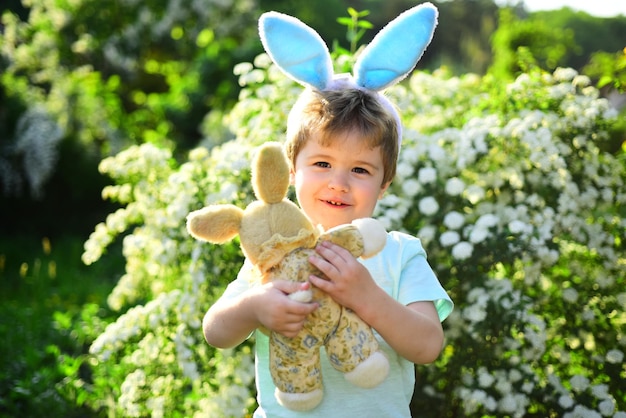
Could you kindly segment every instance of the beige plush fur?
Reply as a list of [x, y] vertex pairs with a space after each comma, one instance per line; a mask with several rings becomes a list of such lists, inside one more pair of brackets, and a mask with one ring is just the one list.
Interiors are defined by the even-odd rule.
[[[252, 167], [252, 182], [257, 200], [244, 209], [231, 205], [213, 205], [191, 213], [188, 217], [187, 227], [193, 237], [213, 243], [224, 243], [239, 234], [241, 247], [246, 256], [253, 264], [261, 284], [277, 279], [305, 282], [311, 273], [323, 277], [322, 273], [307, 262], [319, 240], [329, 240], [347, 249], [356, 257], [369, 257], [379, 252], [385, 246], [386, 232], [379, 222], [370, 218], [356, 220], [351, 225], [342, 225], [325, 232], [316, 228], [299, 208], [286, 198], [289, 182], [289, 167], [280, 145], [276, 143], [268, 143], [259, 148]], [[323, 398], [323, 380], [320, 363], [320, 348], [324, 346], [336, 369], [346, 374], [346, 379], [356, 385], [366, 388], [374, 387], [386, 378], [389, 366], [387, 358], [381, 351], [370, 327], [350, 310], [338, 304], [317, 288], [311, 286], [311, 290], [290, 295], [294, 299], [305, 302], [316, 301], [320, 307], [309, 316], [302, 331], [294, 339], [270, 332], [270, 371], [276, 387], [276, 399], [284, 406], [294, 410], [303, 411], [315, 408]]]

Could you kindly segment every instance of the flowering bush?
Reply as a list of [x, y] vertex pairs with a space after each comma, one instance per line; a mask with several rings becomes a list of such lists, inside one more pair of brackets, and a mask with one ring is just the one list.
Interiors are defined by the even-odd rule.
[[[190, 238], [185, 229], [185, 217], [191, 210], [210, 203], [239, 201], [245, 196], [238, 191], [246, 186], [249, 176], [244, 169], [248, 158], [232, 143], [210, 153], [202, 147], [190, 153], [188, 162], [178, 165], [172, 158], [171, 152], [149, 144], [132, 147], [114, 157], [103, 160], [99, 169], [117, 181], [117, 185], [104, 188], [103, 196], [121, 203], [125, 206], [109, 215], [104, 223], [98, 225], [85, 245], [83, 260], [89, 264], [99, 259], [107, 246], [118, 236], [123, 235], [123, 250], [126, 261], [126, 271], [108, 298], [109, 307], [122, 314], [91, 343], [89, 361], [94, 376], [88, 380], [74, 377], [67, 383], [95, 409], [108, 409], [124, 416], [171, 416], [175, 412], [188, 416], [209, 411], [211, 416], [242, 416], [255, 402], [251, 393], [254, 375], [249, 345], [234, 351], [217, 352], [204, 342], [201, 329], [201, 318], [206, 308], [223, 289], [223, 285], [236, 275], [242, 259], [237, 246], [231, 244], [213, 248]], [[229, 187], [228, 177], [234, 181]]]
[[[624, 249], [625, 165], [623, 152], [614, 155], [603, 150], [617, 116], [584, 76], [566, 68], [552, 74], [530, 73], [503, 87], [488, 77], [452, 77], [440, 70], [433, 75], [418, 73], [388, 93], [402, 109], [406, 129], [396, 179], [376, 211], [386, 226], [420, 236], [436, 273], [455, 301], [456, 309], [445, 323], [447, 346], [435, 365], [419, 366], [413, 408], [428, 416], [607, 416], [626, 417], [626, 392], [623, 386], [626, 318], [626, 287]], [[199, 319], [236, 273], [243, 258], [236, 244], [215, 246], [190, 239], [184, 228], [186, 213], [210, 203], [233, 202], [244, 205], [252, 198], [248, 174], [251, 149], [262, 142], [281, 139], [286, 125], [286, 115], [301, 88], [282, 76], [263, 54], [253, 64], [241, 64], [235, 68], [244, 90], [226, 122], [237, 138], [213, 149], [198, 148], [190, 153], [188, 162], [176, 164], [170, 152], [148, 145], [136, 146], [102, 162], [100, 169], [118, 182], [102, 194], [125, 205], [99, 225], [85, 245], [84, 261], [95, 262], [115, 237], [123, 234], [126, 272], [109, 298], [109, 305], [122, 313], [90, 346], [92, 379], [69, 381], [94, 408], [108, 408], [126, 416], [210, 415], [238, 417], [253, 408], [253, 365], [249, 346], [217, 352], [203, 342]], [[208, 137], [206, 143], [220, 143]]]
[[625, 221], [623, 209], [625, 168], [623, 152], [614, 156], [601, 150], [610, 139], [610, 127], [617, 115], [586, 78], [569, 69], [557, 69], [554, 74], [526, 73], [507, 86], [498, 87], [493, 79], [468, 76], [458, 79], [416, 73], [407, 85], [392, 92], [397, 101], [406, 104], [405, 121], [409, 128], [405, 135], [397, 179], [380, 206], [381, 218], [391, 227], [403, 229], [422, 238], [436, 272], [458, 306], [446, 323], [448, 344], [436, 366], [421, 368], [415, 403], [419, 410], [433, 411], [433, 416], [611, 416], [619, 410], [626, 411], [625, 394], [619, 383], [625, 374], [623, 363], [626, 300], [623, 245]]
[[[5, 195], [10, 196], [17, 191], [23, 178], [27, 180], [35, 197], [39, 197], [43, 183], [54, 170], [60, 137], [84, 148], [83, 152], [106, 156], [111, 155], [133, 144], [148, 142], [177, 146], [186, 151], [199, 140], [197, 130], [205, 113], [211, 108], [217, 114], [237, 97], [230, 71], [237, 56], [247, 55], [253, 47], [249, 40], [256, 38], [256, 0], [121, 0], [104, 8], [99, 0], [52, 1], [46, 0], [28, 0], [23, 3], [29, 9], [24, 19], [8, 11], [13, 8], [10, 4], [0, 10], [0, 133], [14, 139], [0, 146], [0, 185]], [[33, 159], [43, 159], [42, 164], [31, 167]], [[14, 126], [18, 118], [24, 122]]]

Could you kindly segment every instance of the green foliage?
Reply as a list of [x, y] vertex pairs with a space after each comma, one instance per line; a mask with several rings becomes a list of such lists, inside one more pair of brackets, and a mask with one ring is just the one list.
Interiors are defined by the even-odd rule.
[[[89, 411], [65, 397], [56, 388], [70, 370], [77, 373], [81, 363], [77, 358], [82, 351], [105, 328], [98, 325], [108, 313], [101, 307], [113, 285], [112, 279], [122, 266], [120, 256], [111, 258], [97, 266], [88, 268], [79, 262], [83, 238], [70, 236], [54, 239], [39, 239], [21, 235], [13, 238], [0, 240], [0, 314], [3, 319], [0, 323], [0, 332], [3, 342], [0, 352], [0, 416], [30, 416], [34, 417], [53, 416], [73, 417], [88, 416]], [[82, 309], [90, 320], [88, 328], [74, 327], [74, 318], [79, 318]], [[87, 303], [88, 308], [81, 308]]]
[[[51, 115], [66, 137], [83, 145], [87, 150], [107, 155], [116, 153], [130, 145], [148, 142], [185, 150], [196, 145], [200, 138], [199, 127], [206, 113], [213, 108], [229, 108], [236, 97], [231, 69], [237, 59], [249, 53], [254, 33], [253, 2], [151, 0], [146, 2], [118, 1], [104, 7], [96, 0], [62, 1], [29, 0], [28, 21], [6, 11], [2, 16], [3, 31], [0, 37], [1, 67], [0, 90], [11, 100], [9, 109], [15, 121], [20, 115], [20, 108], [39, 107]], [[6, 137], [13, 137], [10, 125]]]
[[[600, 149], [616, 122], [616, 114], [585, 77], [570, 69], [558, 69], [553, 74], [534, 69], [505, 85], [490, 76], [453, 77], [441, 70], [434, 74], [416, 73], [406, 83], [390, 89], [389, 96], [402, 108], [406, 130], [396, 179], [376, 211], [386, 226], [415, 234], [423, 240], [433, 267], [457, 306], [445, 324], [447, 344], [440, 359], [432, 366], [421, 366], [412, 409], [428, 416], [573, 416], [584, 413], [624, 416], [626, 395], [620, 383], [626, 375], [623, 363], [626, 302], [624, 268], [624, 182], [626, 166], [622, 149], [613, 154]], [[218, 246], [193, 241], [184, 231], [185, 214], [209, 203], [233, 202], [243, 206], [251, 199], [248, 171], [251, 150], [260, 143], [282, 137], [289, 108], [301, 89], [271, 65], [266, 55], [260, 55], [253, 64], [243, 63], [235, 67], [243, 88], [240, 99], [226, 120], [237, 138], [211, 150], [195, 149], [184, 164], [174, 163], [170, 152], [148, 145], [133, 148], [103, 162], [100, 168], [119, 183], [104, 192], [126, 206], [98, 227], [86, 244], [85, 261], [95, 261], [113, 237], [123, 233], [127, 271], [109, 297], [109, 305], [123, 314], [91, 344], [89, 360], [93, 380], [73, 379], [74, 391], [83, 394], [87, 404], [126, 415], [191, 415], [220, 406], [223, 415], [237, 416], [253, 407], [252, 366], [248, 345], [229, 353], [213, 350], [202, 341], [199, 318], [237, 272], [242, 258], [236, 243]], [[160, 354], [150, 348], [159, 345]]]
[[[492, 0], [448, 0], [435, 2], [439, 12], [439, 23], [431, 44], [418, 64], [418, 68], [427, 68], [433, 70], [442, 66], [449, 67], [456, 74], [462, 74], [469, 72], [483, 74], [488, 68], [493, 59], [490, 48], [490, 40], [498, 25], [498, 5]], [[405, 8], [412, 6], [415, 2], [403, 1]]]
[[492, 36], [492, 50], [493, 60], [489, 72], [502, 79], [513, 78], [528, 69], [519, 67], [519, 63], [528, 62], [529, 60], [545, 70], [551, 71], [564, 64], [569, 56], [580, 49], [574, 40], [574, 32], [570, 29], [551, 25], [541, 20], [518, 20], [511, 9], [505, 8], [500, 10], [500, 17], [497, 29]]
[[598, 52], [593, 54], [588, 64], [583, 69], [584, 73], [597, 80], [598, 88], [609, 87], [623, 93], [626, 92], [626, 46], [623, 50], [616, 53]]
[[554, 28], [565, 28], [573, 32], [575, 44], [579, 46], [576, 54], [570, 54], [562, 65], [580, 70], [586, 64], [593, 53], [601, 51], [610, 53], [621, 50], [624, 46], [624, 39], [626, 39], [626, 16], [622, 15], [609, 18], [597, 17], [565, 7], [559, 10], [541, 11], [530, 14], [529, 19], [534, 22], [540, 22]]

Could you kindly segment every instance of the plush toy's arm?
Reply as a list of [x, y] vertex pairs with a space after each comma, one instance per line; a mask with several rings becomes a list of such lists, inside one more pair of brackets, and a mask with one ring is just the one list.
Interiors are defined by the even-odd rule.
[[387, 239], [387, 232], [382, 223], [374, 218], [361, 218], [353, 221], [352, 223], [359, 231], [363, 237], [364, 245], [364, 249], [361, 257], [366, 258], [374, 256], [385, 247]]
[[236, 206], [235, 205], [212, 205], [190, 213], [187, 217], [187, 228], [190, 234], [195, 238], [217, 244], [220, 244], [228, 241], [235, 237], [239, 232], [244, 211]]
[[352, 221], [352, 224], [340, 225], [327, 231], [320, 236], [320, 240], [325, 240], [330, 241], [350, 251], [353, 256], [366, 258], [374, 256], [384, 248], [386, 242], [387, 236], [386, 230], [380, 222], [372, 218], [363, 218]]

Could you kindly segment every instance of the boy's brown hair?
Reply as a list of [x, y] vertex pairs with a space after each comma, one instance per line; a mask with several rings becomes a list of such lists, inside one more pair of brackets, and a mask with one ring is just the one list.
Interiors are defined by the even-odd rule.
[[391, 182], [395, 176], [399, 149], [397, 123], [394, 115], [382, 105], [372, 93], [362, 90], [354, 89], [327, 90], [323, 91], [308, 89], [303, 92], [289, 114], [285, 151], [293, 169], [296, 158], [303, 146], [313, 133], [321, 133], [322, 145], [329, 144], [333, 139], [348, 131], [356, 131], [362, 137], [364, 144], [372, 148], [380, 147], [384, 168], [383, 184]]

